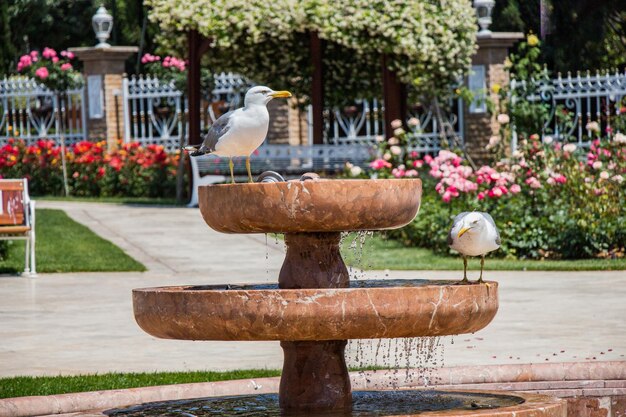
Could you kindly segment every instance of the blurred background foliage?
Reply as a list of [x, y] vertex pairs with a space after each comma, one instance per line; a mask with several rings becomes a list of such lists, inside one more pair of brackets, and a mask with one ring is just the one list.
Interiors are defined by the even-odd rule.
[[[539, 35], [543, 34], [543, 60], [553, 72], [618, 68], [622, 71], [626, 65], [626, 0], [496, 0], [492, 27], [493, 31], [520, 31], [526, 33], [531, 31]], [[33, 49], [42, 49], [46, 46], [59, 50], [77, 46], [87, 46], [96, 44], [91, 25], [91, 17], [101, 2], [90, 0], [1, 0], [0, 5], [0, 73], [5, 74], [14, 72], [19, 56]], [[140, 47], [142, 52], [156, 52], [155, 39], [159, 32], [158, 28], [146, 18], [148, 11], [141, 0], [106, 0], [102, 2], [113, 16], [115, 23], [111, 39], [112, 45], [135, 45]], [[129, 59], [127, 70], [130, 74], [138, 71], [138, 57]]]

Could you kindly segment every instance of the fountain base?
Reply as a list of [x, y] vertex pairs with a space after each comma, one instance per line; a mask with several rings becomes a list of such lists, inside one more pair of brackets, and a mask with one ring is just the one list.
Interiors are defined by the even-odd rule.
[[302, 412], [320, 410], [334, 411], [341, 410], [349, 410], [352, 405], [351, 385], [344, 355], [346, 340], [338, 341], [328, 341], [280, 342], [284, 352], [284, 362], [279, 394], [281, 408], [288, 412], [296, 410]]

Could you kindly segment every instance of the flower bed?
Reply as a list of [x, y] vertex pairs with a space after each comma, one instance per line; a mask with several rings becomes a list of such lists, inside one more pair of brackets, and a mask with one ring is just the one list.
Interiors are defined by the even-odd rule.
[[403, 229], [389, 232], [388, 236], [409, 245], [430, 248], [439, 253], [448, 253], [447, 232], [455, 215], [463, 211], [479, 210], [491, 213], [500, 229], [503, 244], [496, 256], [539, 259], [570, 259], [600, 257], [623, 257], [626, 244], [626, 216], [624, 212], [626, 205], [626, 136], [618, 133], [609, 139], [595, 139], [588, 150], [579, 148], [574, 144], [560, 144], [547, 137], [542, 141], [538, 135], [531, 135], [527, 141], [522, 141], [519, 151], [492, 166], [487, 165], [473, 169], [461, 156], [444, 149], [435, 156], [426, 155], [421, 159], [417, 153], [406, 150], [406, 133], [401, 129], [397, 129], [393, 138], [380, 144], [379, 157], [370, 164], [370, 169], [362, 173], [348, 166], [348, 175], [379, 178], [399, 178], [420, 176], [425, 183], [421, 212], [412, 223]]
[[[108, 152], [104, 141], [98, 142], [81, 141], [67, 148], [66, 154], [69, 186], [72, 195], [77, 196], [102, 197], [175, 197], [176, 171], [179, 160], [179, 154], [167, 154], [162, 146], [156, 145], [141, 146], [137, 143], [120, 143], [116, 150]], [[53, 140], [39, 140], [33, 145], [28, 145], [24, 142], [10, 139], [6, 145], [0, 147], [0, 176], [7, 178], [28, 178], [31, 193], [35, 195], [63, 195], [63, 180], [61, 166], [61, 147], [55, 145]]]

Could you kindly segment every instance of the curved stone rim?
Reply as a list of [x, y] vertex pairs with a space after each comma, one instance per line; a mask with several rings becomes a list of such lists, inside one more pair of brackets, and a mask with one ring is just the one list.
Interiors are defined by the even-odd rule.
[[[567, 408], [567, 404], [566, 400], [542, 394], [538, 394], [522, 392], [508, 391], [478, 390], [452, 389], [437, 389], [437, 391], [460, 393], [470, 393], [500, 395], [508, 395], [523, 398], [524, 402], [514, 406], [491, 409], [467, 410], [429, 411], [416, 414], [406, 414], [387, 417], [409, 417], [430, 416], [453, 417], [461, 416], [468, 417], [558, 417], [566, 417]], [[415, 390], [417, 388], [406, 388]]]
[[381, 230], [401, 227], [411, 222], [417, 214], [421, 202], [422, 184], [420, 179], [382, 179], [368, 180], [364, 179], [334, 180], [321, 179], [305, 181], [293, 181], [274, 183], [247, 183], [207, 185], [199, 187], [199, 207], [205, 222], [214, 230], [225, 233], [292, 233], [335, 232], [365, 230]]
[[[519, 404], [502, 407], [471, 410], [456, 409], [433, 411], [422, 411], [412, 414], [404, 414], [389, 415], [385, 417], [409, 417], [430, 416], [453, 417], [461, 416], [470, 417], [566, 417], [567, 403], [565, 399], [539, 394], [523, 392], [507, 391], [464, 389], [447, 389], [407, 387], [396, 391], [428, 391], [433, 390], [453, 394], [473, 394], [514, 397], [524, 400]], [[136, 406], [144, 406], [157, 405], [174, 400], [149, 402], [104, 410], [107, 412], [124, 410]], [[213, 395], [209, 397], [189, 398], [177, 401], [193, 401], [205, 398], [211, 398], [245, 396], [250, 396], [256, 394], [234, 394], [232, 395]], [[364, 391], [390, 392], [394, 389], [369, 389]], [[266, 393], [260, 395], [269, 395], [275, 393]]]
[[189, 340], [258, 340], [307, 341], [435, 336], [470, 333], [483, 329], [494, 318], [498, 308], [498, 284], [492, 281], [485, 284], [457, 285], [429, 285], [413, 287], [249, 290], [234, 289], [226, 290], [192, 290], [195, 286], [182, 286], [133, 289], [133, 305], [136, 321], [144, 331], [158, 338]]

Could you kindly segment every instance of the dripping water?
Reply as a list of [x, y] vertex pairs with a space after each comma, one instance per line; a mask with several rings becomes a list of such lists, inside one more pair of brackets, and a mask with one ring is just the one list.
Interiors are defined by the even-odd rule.
[[350, 242], [347, 249], [354, 255], [352, 264], [349, 268], [349, 272], [351, 279], [357, 280], [365, 278], [365, 268], [363, 268], [363, 256], [366, 239], [374, 235], [372, 231], [358, 231], [351, 234], [345, 232], [341, 234], [340, 245], [342, 246], [345, 241], [350, 238]]
[[266, 277], [269, 278], [269, 252], [268, 239], [268, 235], [269, 234], [265, 233], [265, 249], [266, 269]]
[[379, 368], [387, 371], [386, 375], [383, 380], [379, 380], [382, 386], [376, 385], [372, 387], [397, 389], [407, 385], [421, 385], [425, 387], [436, 385], [439, 381], [437, 369], [442, 368], [444, 364], [444, 344], [441, 337], [430, 336], [409, 338], [352, 340], [348, 343], [346, 359], [350, 367], [359, 369], [362, 376], [367, 372], [375, 372]]

